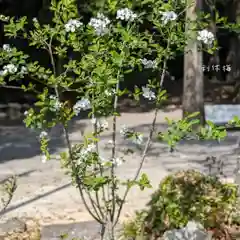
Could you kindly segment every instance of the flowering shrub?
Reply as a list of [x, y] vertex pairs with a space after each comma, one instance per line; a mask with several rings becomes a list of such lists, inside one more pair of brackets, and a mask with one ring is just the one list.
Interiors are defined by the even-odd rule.
[[[36, 18], [29, 20], [25, 17], [18, 19], [1, 16], [1, 20], [5, 22], [5, 35], [10, 38], [20, 37], [28, 40], [29, 45], [47, 51], [51, 65], [50, 68], [43, 67], [38, 61], [32, 62], [29, 56], [11, 46], [4, 45], [1, 50], [0, 65], [2, 69], [0, 76], [0, 82], [3, 86], [8, 81], [16, 81], [23, 78], [27, 75], [32, 79], [31, 83], [23, 87], [23, 91], [35, 91], [38, 100], [33, 108], [29, 109], [25, 114], [25, 122], [26, 126], [40, 132], [39, 140], [41, 144], [42, 162], [52, 159], [47, 145], [51, 140], [48, 134], [49, 130], [58, 124], [62, 124], [68, 151], [61, 154], [62, 164], [67, 170], [77, 188], [88, 211], [94, 219], [102, 225], [102, 238], [107, 234], [114, 240], [114, 229], [117, 224], [128, 193], [133, 186], [138, 186], [141, 190], [152, 187], [146, 174], [140, 175], [143, 164], [148, 152], [155, 130], [155, 124], [161, 103], [166, 99], [166, 92], [162, 87], [167, 69], [168, 60], [174, 58], [176, 49], [183, 52], [188, 39], [193, 38], [192, 34], [184, 33], [185, 22], [184, 15], [187, 7], [184, 1], [145, 1], [137, 1], [133, 4], [128, 1], [106, 1], [100, 12], [95, 12], [87, 24], [79, 17], [77, 7], [74, 0], [56, 1], [52, 0], [51, 9], [53, 13], [52, 23], [46, 25], [40, 23]], [[117, 178], [115, 173], [116, 167], [123, 163], [124, 159], [116, 150], [117, 118], [120, 114], [118, 110], [119, 96], [127, 95], [138, 101], [143, 97], [155, 104], [154, 117], [146, 141], [142, 133], [133, 131], [124, 125], [120, 131], [123, 138], [134, 143], [138, 149], [142, 151], [135, 177], [126, 181]], [[87, 110], [92, 121], [92, 132], [85, 135], [82, 143], [72, 145], [68, 130], [68, 123], [75, 116], [81, 116], [82, 112]], [[141, 89], [136, 86], [132, 93], [128, 89], [120, 90], [120, 83], [127, 74], [137, 69], [144, 69], [151, 69], [154, 74], [146, 86]], [[169, 128], [178, 130], [160, 135], [161, 140], [167, 141], [171, 148], [184, 137], [191, 132], [193, 124], [199, 123], [185, 118], [182, 122], [172, 124]], [[108, 128], [112, 131], [111, 154], [104, 159], [99, 152], [99, 143], [102, 133]], [[198, 39], [200, 47], [210, 52], [213, 50], [209, 47], [215, 46], [215, 40], [205, 32], [200, 32]], [[62, 94], [67, 91], [77, 92], [79, 98], [73, 108], [69, 108], [67, 102], [62, 101]], [[207, 28], [208, 24], [205, 17], [203, 23], [200, 18], [194, 24], [193, 32]], [[208, 138], [214, 135], [214, 139], [222, 139], [221, 130], [212, 127]], [[144, 21], [150, 23], [153, 28], [142, 30], [141, 25]], [[104, 118], [112, 115], [113, 123], [110, 128]], [[36, 81], [43, 84], [44, 88], [41, 93], [35, 86]], [[121, 185], [126, 187], [125, 193], [120, 197], [118, 190]], [[67, 62], [60, 68], [56, 67], [59, 62]], [[28, 23], [32, 25], [31, 29], [24, 29]], [[159, 39], [163, 39], [163, 45], [159, 44]], [[135, 9], [142, 9], [141, 14]], [[147, 12], [143, 9], [152, 9]], [[201, 44], [211, 42], [212, 44]]]
[[196, 221], [202, 224], [206, 229], [211, 228], [220, 228], [221, 225], [230, 221], [237, 203], [237, 194], [238, 186], [235, 184], [223, 184], [215, 177], [205, 175], [193, 170], [188, 170], [186, 171], [180, 171], [170, 175], [163, 179], [159, 185], [159, 189], [153, 194], [147, 208], [142, 211], [137, 213], [136, 218], [125, 224], [123, 232], [125, 237], [131, 237], [144, 236], [148, 239], [155, 239], [163, 235], [164, 232], [171, 229], [180, 228], [184, 227], [190, 221]]

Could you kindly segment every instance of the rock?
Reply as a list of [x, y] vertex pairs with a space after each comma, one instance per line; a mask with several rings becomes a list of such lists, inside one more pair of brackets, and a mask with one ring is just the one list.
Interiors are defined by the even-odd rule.
[[4, 223], [0, 224], [0, 239], [3, 240], [15, 240], [19, 239], [24, 240], [40, 240], [40, 229], [39, 225], [37, 221], [32, 219], [25, 220], [17, 219], [19, 218], [14, 218], [9, 220]]
[[165, 240], [211, 240], [212, 238], [212, 234], [205, 231], [204, 231], [203, 227], [199, 224], [194, 222], [189, 222], [186, 227], [179, 229], [175, 229], [168, 231], [165, 232], [163, 238]]
[[25, 232], [27, 228], [26, 224], [24, 222], [17, 218], [7, 220], [5, 223], [0, 224], [0, 237], [5, 237], [9, 235], [9, 234], [18, 233], [18, 234], [21, 233]]

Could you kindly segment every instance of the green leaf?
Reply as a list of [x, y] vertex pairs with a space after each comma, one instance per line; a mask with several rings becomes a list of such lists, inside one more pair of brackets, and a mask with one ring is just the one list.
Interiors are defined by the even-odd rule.
[[200, 115], [200, 112], [196, 112], [191, 114], [190, 114], [184, 119], [188, 119], [186, 120], [193, 118], [194, 118]]
[[65, 233], [64, 233], [60, 235], [60, 239], [64, 240], [68, 238], [69, 236], [69, 234]]
[[140, 188], [142, 191], [146, 188], [152, 188], [152, 185], [150, 184], [150, 180], [149, 180], [147, 175], [144, 173], [141, 175], [140, 181], [139, 179], [138, 184]]

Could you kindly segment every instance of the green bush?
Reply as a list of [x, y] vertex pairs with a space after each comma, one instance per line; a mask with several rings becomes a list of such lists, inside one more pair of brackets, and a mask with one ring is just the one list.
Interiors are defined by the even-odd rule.
[[189, 170], [185, 171], [182, 171], [169, 175], [160, 182], [159, 189], [152, 195], [151, 200], [143, 211], [137, 213], [136, 218], [124, 224], [122, 233], [125, 238], [136, 238], [140, 236], [144, 239], [148, 239], [150, 236], [154, 238], [161, 236], [166, 231], [171, 229], [184, 227], [189, 220], [194, 220], [202, 224], [206, 228], [216, 228], [222, 224], [230, 221], [237, 202], [238, 187], [234, 184], [223, 184], [215, 177], [209, 176], [193, 170]]

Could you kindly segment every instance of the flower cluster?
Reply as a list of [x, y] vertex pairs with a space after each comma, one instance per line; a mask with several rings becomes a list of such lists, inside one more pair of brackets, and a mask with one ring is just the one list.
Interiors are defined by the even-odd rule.
[[50, 98], [50, 110], [54, 112], [57, 111], [59, 111], [61, 108], [63, 104], [61, 103], [57, 97], [57, 96], [52, 95], [48, 98]]
[[0, 15], [0, 20], [5, 22], [9, 20], [9, 17], [3, 16], [5, 15]]
[[41, 157], [41, 161], [42, 163], [46, 163], [47, 161], [48, 160], [46, 155], [44, 154], [42, 154]]
[[111, 90], [106, 89], [104, 92], [104, 93], [107, 97], [111, 97], [115, 95], [116, 94], [116, 90], [115, 89], [111, 89]]
[[140, 60], [141, 62], [144, 66], [144, 68], [149, 69], [153, 69], [157, 68], [157, 64], [156, 60], [148, 60], [145, 58]]
[[96, 152], [96, 145], [94, 143], [90, 143], [92, 144], [87, 145], [87, 147], [82, 148], [79, 154], [78, 155], [78, 161], [77, 159], [78, 164], [81, 164], [89, 155], [90, 154]]
[[20, 70], [20, 74], [24, 75], [27, 74], [28, 71], [27, 68], [28, 67], [22, 66]]
[[112, 164], [117, 167], [121, 165], [122, 165], [123, 161], [122, 159], [117, 157], [109, 160], [101, 156], [99, 156], [99, 162], [102, 166], [106, 165], [109, 166], [109, 164]]
[[127, 139], [131, 140], [134, 144], [139, 145], [141, 145], [143, 142], [143, 134], [135, 132], [127, 127], [126, 125], [123, 125], [120, 130], [120, 135], [126, 139]]
[[148, 87], [142, 87], [143, 95], [143, 97], [149, 100], [153, 100], [156, 99], [156, 96], [154, 92]]
[[39, 136], [39, 138], [40, 140], [48, 138], [48, 133], [46, 131], [42, 131]]
[[24, 116], [28, 116], [29, 112], [27, 110], [24, 112]]
[[16, 73], [18, 69], [16, 68], [18, 67], [13, 64], [8, 64], [4, 66], [2, 71], [0, 71], [0, 75], [3, 76], [5, 76], [9, 74], [14, 74]]
[[75, 32], [76, 30], [77, 29], [83, 25], [83, 23], [82, 23], [78, 20], [74, 19], [70, 19], [65, 25], [65, 28], [66, 32]]
[[120, 130], [120, 135], [125, 138], [126, 138], [133, 132], [125, 125], [123, 125]]
[[143, 142], [143, 134], [139, 133], [135, 133], [131, 139], [133, 143], [137, 145], [141, 145]]
[[117, 15], [116, 19], [118, 19], [132, 22], [133, 21], [137, 18], [137, 14], [136, 14], [131, 10], [127, 8], [122, 8], [124, 9], [120, 9], [117, 11]]
[[214, 41], [214, 34], [211, 32], [205, 29], [203, 30], [198, 32], [197, 40], [202, 42], [207, 45], [212, 45], [212, 44]]
[[92, 28], [93, 27], [95, 31], [98, 36], [103, 36], [104, 34], [108, 33], [109, 29], [108, 31], [108, 25], [110, 24], [110, 20], [102, 14], [100, 13], [98, 13], [96, 18], [91, 18], [89, 24]]
[[112, 161], [115, 166], [119, 166], [123, 163], [122, 159], [118, 158], [114, 158]]
[[91, 108], [91, 104], [89, 100], [84, 98], [80, 99], [82, 100], [77, 101], [75, 105], [73, 106], [73, 110], [76, 116], [78, 116], [81, 110], [87, 110]]
[[177, 19], [177, 15], [176, 13], [172, 11], [167, 11], [169, 12], [161, 12], [162, 16], [161, 20], [163, 21], [163, 24], [167, 24], [168, 22], [173, 21]]
[[11, 52], [11, 48], [9, 44], [4, 44], [2, 48], [3, 50], [7, 52]]
[[105, 120], [99, 120], [95, 118], [92, 119], [92, 124], [96, 125], [97, 131], [107, 130], [109, 126], [107, 121]]

